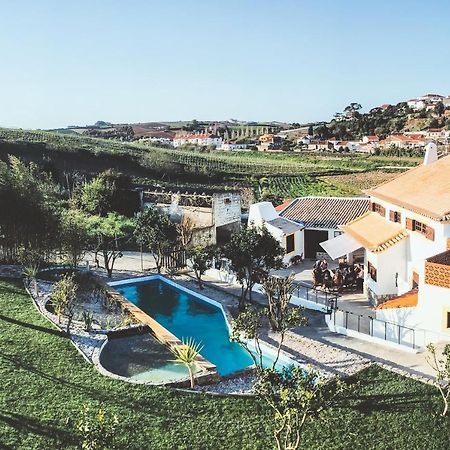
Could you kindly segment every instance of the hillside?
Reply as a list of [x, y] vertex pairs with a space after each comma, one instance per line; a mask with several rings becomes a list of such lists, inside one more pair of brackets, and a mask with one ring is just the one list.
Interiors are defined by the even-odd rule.
[[[351, 195], [361, 192], [349, 183], [345, 185], [341, 180], [335, 186], [332, 181], [334, 175], [338, 175], [374, 171], [386, 165], [410, 166], [418, 161], [410, 158], [397, 158], [391, 159], [375, 158], [368, 155], [345, 154], [323, 155], [308, 155], [288, 153], [272, 154], [253, 152], [212, 152], [190, 151], [153, 147], [142, 143], [118, 141], [75, 135], [36, 131], [9, 129], [0, 129], [0, 159], [6, 161], [9, 155], [15, 155], [26, 161], [33, 161], [48, 170], [63, 183], [66, 176], [75, 172], [91, 176], [101, 171], [111, 168], [135, 178], [135, 183], [164, 186], [168, 189], [180, 189], [185, 186], [205, 187], [251, 189], [257, 198], [268, 198], [278, 202], [294, 196], [319, 194]], [[323, 180], [319, 180], [320, 176], [328, 176]]]
[[372, 108], [368, 113], [359, 113], [358, 108], [351, 110], [349, 105], [343, 113], [337, 113], [334, 120], [326, 124], [320, 123], [313, 126], [314, 135], [322, 139], [327, 139], [333, 137], [344, 140], [358, 140], [367, 135], [376, 135], [383, 139], [389, 135], [407, 132], [427, 130], [429, 128], [439, 128], [444, 127], [450, 130], [450, 117], [444, 113], [445, 109], [441, 103], [428, 110], [424, 109], [419, 111], [412, 110], [405, 101], [394, 105], [384, 105], [381, 107]]

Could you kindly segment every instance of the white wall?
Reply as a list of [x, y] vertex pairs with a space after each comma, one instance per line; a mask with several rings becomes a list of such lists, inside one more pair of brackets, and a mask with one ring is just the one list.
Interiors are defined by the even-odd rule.
[[[406, 217], [423, 223], [433, 228], [435, 236], [433, 242], [418, 232], [407, 230], [409, 238], [401, 242], [406, 242], [406, 255], [401, 251], [397, 255], [391, 254], [393, 258], [401, 258], [405, 264], [401, 271], [393, 270], [399, 273], [399, 278], [398, 282], [399, 288], [398, 293], [401, 294], [411, 289], [412, 285], [412, 273], [417, 272], [421, 281], [424, 275], [424, 260], [447, 250], [447, 241], [450, 237], [450, 223], [444, 224], [405, 209], [380, 199], [372, 197], [371, 200], [381, 205], [385, 208], [386, 212], [385, 220], [389, 221], [389, 215], [390, 211], [396, 211], [401, 213], [401, 226], [406, 229]], [[373, 265], [384, 272], [392, 269], [391, 261], [381, 258], [384, 260]], [[396, 244], [392, 249], [400, 245]], [[379, 255], [386, 253], [387, 252], [383, 252]]]

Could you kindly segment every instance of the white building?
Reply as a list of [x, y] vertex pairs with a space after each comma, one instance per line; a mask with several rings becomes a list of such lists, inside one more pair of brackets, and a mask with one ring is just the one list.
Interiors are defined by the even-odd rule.
[[[345, 234], [341, 237], [340, 252], [344, 253], [354, 248], [356, 242], [365, 249], [364, 263], [366, 268], [365, 289], [369, 301], [376, 306], [376, 318], [414, 329], [416, 338], [424, 345], [430, 341], [450, 337], [450, 156], [438, 159], [436, 145], [428, 144], [424, 164], [400, 175], [394, 179], [368, 191], [371, 199], [370, 211], [341, 227]], [[329, 242], [325, 246], [334, 244]]]
[[289, 263], [292, 257], [303, 254], [299, 251], [303, 248], [303, 235], [302, 231], [304, 227], [297, 223], [288, 219], [280, 217], [271, 202], [260, 202], [250, 206], [248, 222], [249, 226], [256, 226], [258, 227], [265, 226], [270, 233], [279, 241], [281, 246], [285, 249], [285, 255], [283, 259], [283, 263]]
[[[361, 215], [369, 209], [369, 198], [311, 197], [300, 197], [275, 209], [271, 203], [264, 202], [251, 205], [249, 213], [249, 224], [253, 223], [258, 226], [265, 223], [269, 231], [279, 240], [286, 252], [284, 262], [289, 263], [292, 257], [300, 255], [305, 258], [315, 260], [326, 255], [319, 243], [343, 234], [338, 225], [344, 224]], [[349, 253], [351, 258], [355, 249], [362, 247], [359, 245]]]
[[248, 145], [244, 143], [224, 142], [221, 146], [217, 148], [218, 150], [229, 151], [249, 150]]
[[200, 145], [201, 146], [209, 146], [220, 147], [223, 141], [221, 137], [213, 134], [203, 133], [196, 133], [198, 134], [193, 134], [179, 135], [174, 138], [173, 142], [173, 146], [177, 147], [188, 144]]

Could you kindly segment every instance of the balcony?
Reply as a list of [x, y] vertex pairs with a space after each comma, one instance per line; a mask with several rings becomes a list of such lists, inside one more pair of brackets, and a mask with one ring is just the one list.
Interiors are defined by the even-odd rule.
[[425, 263], [425, 283], [428, 284], [444, 288], [450, 289], [450, 250], [442, 253], [434, 256], [427, 259]]

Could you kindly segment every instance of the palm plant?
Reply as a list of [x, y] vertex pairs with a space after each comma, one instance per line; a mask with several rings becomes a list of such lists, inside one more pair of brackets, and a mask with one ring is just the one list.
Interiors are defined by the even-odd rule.
[[37, 276], [39, 272], [39, 265], [37, 264], [32, 264], [25, 266], [23, 270], [23, 274], [28, 280], [33, 281], [33, 285], [35, 297], [38, 297], [38, 289]]
[[169, 344], [168, 347], [175, 359], [174, 361], [177, 363], [182, 364], [188, 369], [190, 379], [191, 387], [192, 389], [195, 384], [194, 370], [195, 366], [195, 362], [203, 347], [200, 343], [196, 343], [192, 337], [187, 339], [182, 339], [181, 344]]

